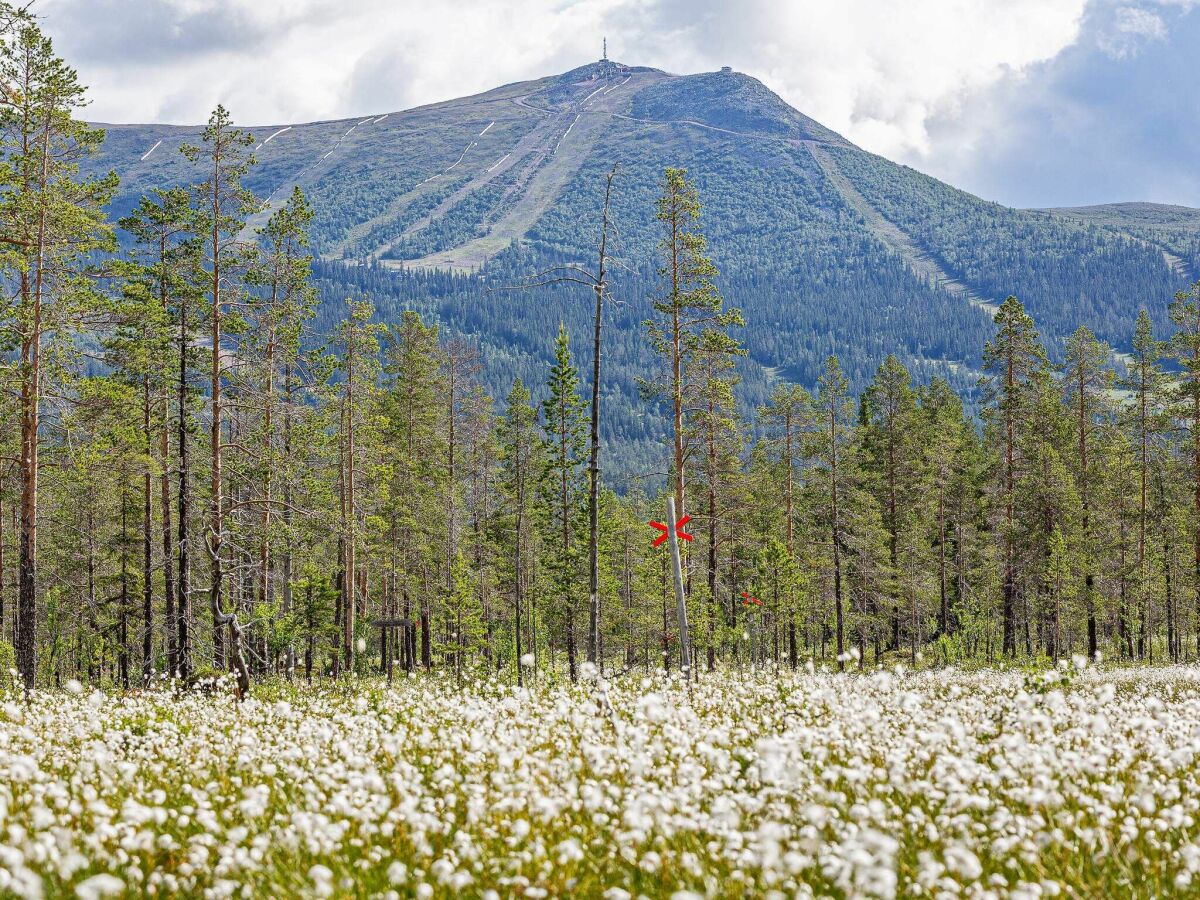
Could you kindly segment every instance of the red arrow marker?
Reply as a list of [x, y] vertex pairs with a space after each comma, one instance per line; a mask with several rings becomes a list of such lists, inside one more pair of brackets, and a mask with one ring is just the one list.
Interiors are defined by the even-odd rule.
[[677, 537], [687, 541], [693, 541], [693, 535], [682, 531], [682, 527], [691, 520], [691, 515], [686, 515], [678, 521], [675, 526], [675, 530]]
[[652, 547], [658, 547], [667, 540], [668, 534], [668, 527], [662, 523], [655, 521], [650, 521], [648, 524], [653, 528], [661, 530], [662, 534], [655, 538], [652, 543]]
[[[663, 544], [668, 538], [668, 526], [660, 522], [651, 520], [648, 524], [662, 533], [653, 540], [652, 546], [657, 547]], [[675, 524], [675, 532], [677, 537], [683, 540], [689, 541], [693, 541], [693, 535], [682, 531], [682, 527], [690, 521], [691, 515], [686, 515]]]

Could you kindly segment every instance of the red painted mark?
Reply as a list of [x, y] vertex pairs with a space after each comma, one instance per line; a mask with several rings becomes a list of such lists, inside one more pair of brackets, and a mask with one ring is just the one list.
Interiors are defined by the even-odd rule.
[[746, 592], [744, 591], [740, 593], [743, 598], [743, 605], [746, 606], [755, 605], [762, 606], [762, 601]]
[[[652, 520], [648, 524], [652, 527], [663, 532], [651, 542], [653, 547], [658, 547], [667, 540], [669, 530], [667, 525], [657, 521]], [[683, 540], [689, 541], [693, 541], [693, 535], [682, 531], [682, 527], [690, 521], [690, 515], [686, 515], [675, 523], [675, 532], [677, 537]]]

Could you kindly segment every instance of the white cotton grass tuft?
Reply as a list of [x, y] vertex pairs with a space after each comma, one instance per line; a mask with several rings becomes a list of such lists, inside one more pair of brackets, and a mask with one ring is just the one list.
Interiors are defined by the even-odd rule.
[[79, 900], [98, 900], [116, 895], [124, 891], [125, 887], [125, 882], [115, 876], [105, 873], [101, 873], [90, 877], [76, 885], [75, 893]]
[[[1101, 896], [1133, 860], [1146, 874], [1146, 893], [1189, 893], [1200, 883], [1200, 817], [1191, 798], [1200, 796], [1200, 680], [1190, 667], [1104, 669], [1072, 657], [1033, 683], [1018, 672], [906, 671], [903, 665], [840, 673], [830, 657], [805, 657], [793, 672], [788, 664], [708, 670], [701, 652], [692, 680], [672, 670], [599, 673], [581, 662], [579, 682], [569, 682], [561, 656], [545, 655], [546, 676], [518, 691], [511, 669], [463, 673], [462, 678], [398, 677], [389, 685], [370, 673], [335, 686], [273, 683], [239, 705], [223, 690], [189, 693], [166, 681], [126, 695], [80, 686], [5, 698], [0, 708], [0, 768], [5, 774], [0, 841], [0, 896], [316, 896], [590, 896], [629, 900], [650, 877], [658, 897], [706, 896], [715, 883], [740, 896], [959, 896], [981, 891], [1001, 896]], [[1070, 860], [1089, 859], [1082, 884]], [[142, 870], [144, 853], [161, 861]], [[1121, 846], [1116, 861], [1100, 849]]]

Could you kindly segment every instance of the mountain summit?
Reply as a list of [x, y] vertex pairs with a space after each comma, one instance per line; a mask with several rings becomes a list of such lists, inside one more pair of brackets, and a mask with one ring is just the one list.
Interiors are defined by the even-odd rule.
[[[259, 163], [247, 184], [271, 204], [300, 185], [316, 209], [313, 239], [324, 289], [330, 301], [368, 291], [385, 319], [412, 306], [482, 345], [495, 392], [516, 372], [536, 384], [560, 320], [579, 336], [588, 329], [586, 304], [566, 290], [490, 293], [486, 287], [518, 278], [551, 260], [592, 258], [604, 172], [621, 163], [614, 204], [623, 267], [611, 340], [612, 410], [621, 440], [649, 445], [661, 431], [639, 402], [633, 373], [646, 363], [640, 328], [646, 296], [654, 291], [655, 199], [664, 167], [684, 166], [702, 190], [705, 228], [727, 298], [746, 313], [744, 393], [755, 404], [779, 377], [811, 384], [828, 353], [839, 353], [853, 382], [861, 385], [888, 351], [898, 353], [921, 378], [940, 373], [966, 392], [973, 389], [994, 305], [1010, 293], [1020, 296], [1037, 321], [1053, 354], [1081, 321], [1117, 347], [1126, 345], [1139, 306], [1146, 306], [1162, 326], [1171, 294], [1200, 272], [1200, 211], [1143, 204], [1068, 210], [1017, 210], [990, 203], [861, 149], [792, 107], [753, 77], [727, 70], [687, 76], [603, 59], [555, 76], [506, 85], [475, 96], [348, 120], [254, 127]], [[112, 124], [96, 169], [116, 168], [123, 182], [114, 212], [121, 213], [149, 188], [195, 178], [177, 149], [200, 128]]]

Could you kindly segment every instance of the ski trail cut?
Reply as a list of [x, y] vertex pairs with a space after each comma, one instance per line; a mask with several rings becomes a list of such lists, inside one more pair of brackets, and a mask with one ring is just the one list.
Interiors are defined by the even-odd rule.
[[161, 144], [163, 140], [159, 139], [140, 159], [140, 161], [145, 161]]
[[429, 177], [418, 183], [415, 187], [419, 187], [432, 181], [449, 172], [460, 164], [470, 150], [476, 145], [477, 141], [472, 141], [463, 151], [458, 159], [447, 168]]
[[905, 232], [894, 223], [884, 217], [856, 188], [827, 151], [815, 142], [803, 141], [813, 159], [848, 206], [862, 217], [869, 230], [890, 250], [895, 253], [914, 274], [928, 283], [966, 301], [983, 312], [993, 315], [1000, 309], [997, 304], [984, 298], [946, 271], [938, 261], [922, 248]]
[[468, 152], [477, 145], [477, 141], [472, 141], [464, 150], [458, 159], [443, 172], [447, 173], [457, 167], [463, 160]]
[[[384, 265], [398, 265], [406, 269], [445, 269], [473, 272], [515, 240], [523, 237], [562, 193], [578, 171], [590, 148], [610, 128], [617, 109], [621, 109], [631, 88], [656, 82], [665, 76], [645, 72], [617, 83], [612, 91], [593, 97], [584, 110], [577, 103], [567, 110], [556, 112], [540, 127], [528, 135], [496, 171], [512, 171], [513, 159], [528, 159], [529, 163], [512, 188], [511, 198], [497, 218], [486, 223], [487, 232], [462, 244], [433, 253], [419, 259], [400, 262], [385, 260]], [[569, 124], [570, 152], [552, 153], [556, 145], [554, 138], [565, 122]], [[543, 115], [548, 113], [517, 98], [510, 98], [514, 103]]]
[[490, 167], [485, 171], [488, 173], [492, 172], [496, 168], [508, 159], [512, 155], [511, 152], [506, 154]]
[[481, 137], [488, 132], [487, 131], [491, 129], [495, 123], [495, 121], [491, 121], [479, 134], [478, 137]]
[[577, 114], [575, 119], [559, 139], [556, 144], [552, 155], [557, 155], [560, 146], [565, 138], [569, 135], [571, 131], [578, 122], [582, 114]]
[[258, 151], [267, 144], [278, 135], [291, 130], [293, 126], [290, 125], [279, 129], [274, 132], [261, 142], [258, 145], [254, 150]]
[[582, 106], [586, 105], [589, 100], [597, 94], [605, 90], [605, 86], [603, 84], [581, 101], [580, 105]]

